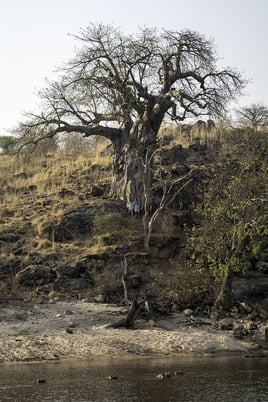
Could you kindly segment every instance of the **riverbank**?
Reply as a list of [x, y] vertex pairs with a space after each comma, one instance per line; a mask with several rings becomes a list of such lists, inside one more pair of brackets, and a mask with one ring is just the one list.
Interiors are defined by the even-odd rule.
[[[182, 354], [217, 354], [238, 353], [243, 354], [264, 352], [257, 344], [255, 337], [236, 339], [231, 331], [219, 331], [211, 320], [199, 318], [195, 321], [181, 313], [175, 313], [162, 319], [157, 320], [156, 326], [151, 327], [143, 320], [137, 322], [133, 330], [107, 328], [107, 326], [125, 316], [126, 310], [119, 306], [107, 304], [91, 303], [83, 301], [60, 301], [54, 300], [47, 302], [29, 299], [22, 301], [5, 301], [0, 304], [0, 362], [25, 361], [57, 360], [69, 358], [85, 359], [96, 357], [141, 356], [146, 356]], [[264, 324], [259, 327], [258, 336], [264, 340]]]

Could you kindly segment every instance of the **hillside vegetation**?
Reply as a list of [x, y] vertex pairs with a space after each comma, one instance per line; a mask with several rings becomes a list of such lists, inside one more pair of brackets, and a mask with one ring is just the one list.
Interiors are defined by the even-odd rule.
[[193, 168], [194, 180], [173, 199], [159, 216], [153, 228], [149, 251], [144, 250], [143, 212], [133, 217], [129, 215], [124, 201], [110, 198], [112, 159], [109, 142], [96, 140], [89, 143], [81, 140], [49, 152], [43, 149], [12, 155], [0, 154], [0, 191], [1, 201], [0, 224], [0, 284], [1, 296], [40, 295], [50, 298], [57, 297], [91, 298], [97, 301], [120, 302], [124, 300], [122, 261], [127, 258], [130, 282], [130, 292], [138, 297], [145, 291], [150, 291], [158, 308], [162, 311], [174, 310], [188, 307], [203, 308], [213, 305], [220, 281], [228, 273], [243, 274], [248, 271], [268, 273], [267, 226], [267, 137], [267, 133], [233, 129], [219, 125], [208, 131], [196, 127], [165, 125], [160, 137], [161, 151], [154, 156], [155, 176], [153, 191], [152, 213], [158, 208], [164, 189]]

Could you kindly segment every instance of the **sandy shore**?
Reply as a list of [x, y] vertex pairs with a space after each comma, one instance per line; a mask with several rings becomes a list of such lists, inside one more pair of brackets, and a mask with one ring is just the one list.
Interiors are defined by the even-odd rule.
[[236, 339], [230, 331], [217, 331], [209, 320], [200, 320], [194, 323], [182, 314], [177, 313], [157, 321], [157, 326], [151, 327], [144, 321], [137, 322], [136, 328], [132, 330], [106, 328], [107, 325], [124, 317], [125, 312], [123, 308], [115, 305], [97, 304], [80, 301], [76, 302], [56, 301], [45, 303], [39, 300], [28, 300], [24, 301], [8, 301], [0, 303], [0, 361], [26, 361], [57, 360], [65, 358], [86, 358], [102, 356], [114, 357], [128, 355], [169, 355], [183, 353], [205, 354], [210, 353], [252, 353], [256, 347], [252, 341]]

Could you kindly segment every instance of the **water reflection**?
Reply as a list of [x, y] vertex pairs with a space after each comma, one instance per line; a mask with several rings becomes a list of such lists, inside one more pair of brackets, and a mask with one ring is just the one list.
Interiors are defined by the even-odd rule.
[[[69, 402], [132, 402], [136, 401], [145, 402], [154, 401], [173, 402], [192, 402], [196, 401], [221, 402], [263, 402], [268, 401], [268, 367], [267, 358], [220, 357], [198, 358], [189, 358], [178, 357], [174, 358], [138, 358], [117, 360], [105, 359], [86, 361], [72, 361], [56, 363], [10, 364], [0, 366], [0, 401], [36, 402], [38, 401]], [[183, 371], [185, 375], [173, 376], [169, 379], [160, 380], [155, 376], [162, 371]], [[38, 378], [45, 378], [47, 382], [38, 384], [34, 381]], [[111, 381], [107, 377], [115, 375], [119, 378]]]

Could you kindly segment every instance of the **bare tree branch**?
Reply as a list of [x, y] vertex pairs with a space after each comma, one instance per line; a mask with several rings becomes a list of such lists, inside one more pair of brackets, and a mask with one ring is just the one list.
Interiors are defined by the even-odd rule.
[[[111, 194], [116, 197], [126, 199], [138, 196], [142, 205], [151, 199], [150, 194], [153, 174], [151, 168], [152, 156], [159, 145], [157, 139], [162, 123], [168, 115], [177, 123], [191, 117], [208, 116], [224, 117], [227, 112], [228, 104], [242, 93], [247, 81], [233, 68], [218, 69], [214, 41], [208, 40], [197, 32], [186, 30], [178, 31], [143, 28], [135, 35], [126, 35], [112, 25], [98, 24], [91, 24], [74, 37], [79, 45], [75, 55], [58, 72], [57, 79], [47, 83], [47, 87], [38, 93], [41, 101], [40, 112], [28, 113], [26, 121], [20, 124], [15, 132], [24, 144], [37, 144], [41, 141], [61, 133], [79, 133], [86, 137], [94, 135], [104, 136], [112, 142], [114, 150], [113, 175]], [[144, 195], [143, 177], [145, 173], [148, 193]], [[147, 151], [150, 162], [145, 160]]]

